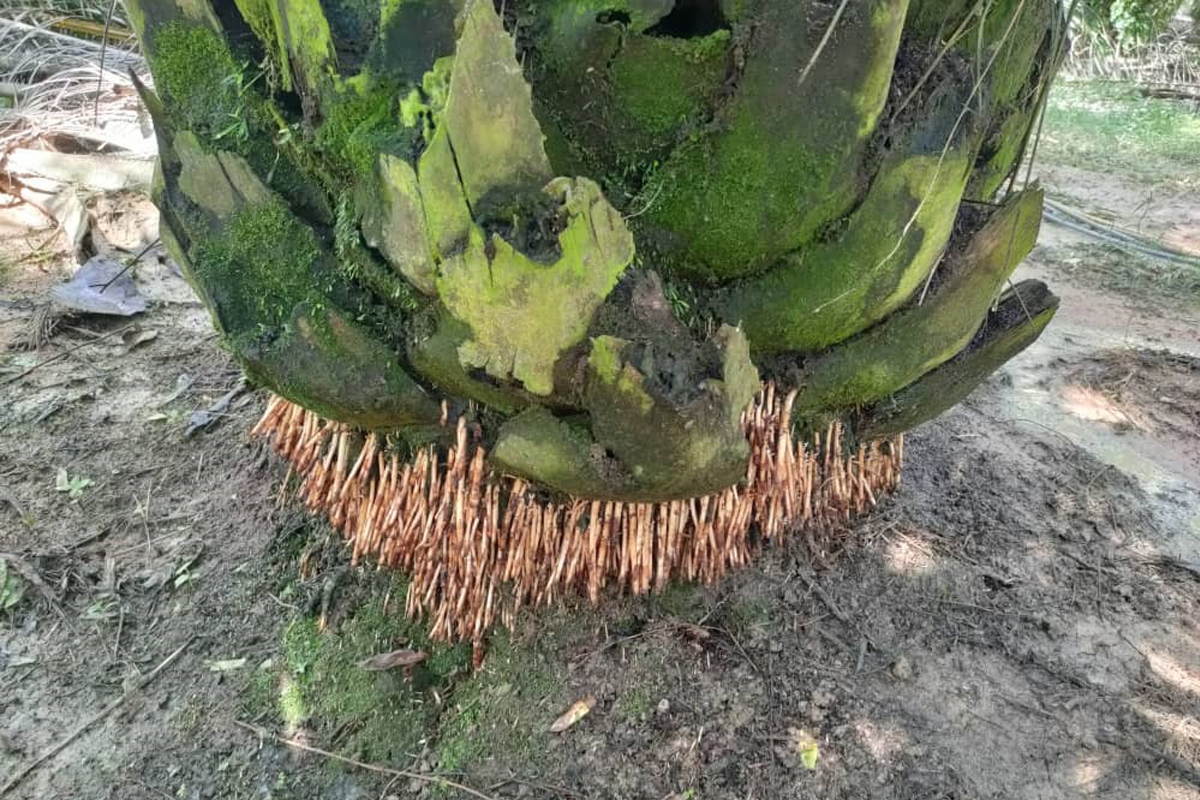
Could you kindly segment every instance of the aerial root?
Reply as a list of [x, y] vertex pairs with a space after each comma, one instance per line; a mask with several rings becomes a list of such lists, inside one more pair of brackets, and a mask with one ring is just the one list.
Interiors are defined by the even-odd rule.
[[794, 438], [790, 421], [796, 392], [783, 397], [768, 383], [742, 417], [752, 453], [745, 480], [715, 495], [658, 503], [549, 498], [525, 481], [495, 473], [463, 417], [457, 421], [453, 446], [429, 446], [402, 461], [376, 433], [362, 435], [276, 396], [251, 434], [268, 438], [301, 479], [298, 493], [310, 510], [325, 513], [347, 541], [355, 564], [366, 558], [410, 576], [405, 608], [410, 618], [430, 620], [432, 639], [473, 642], [477, 663], [482, 657], [484, 636], [497, 621], [511, 628], [520, 607], [548, 605], [572, 590], [597, 603], [607, 588], [634, 595], [663, 590], [672, 579], [714, 583], [733, 569], [745, 566], [766, 541], [783, 543], [791, 532], [840, 525], [875, 506], [881, 496], [898, 488], [903, 460], [903, 437], [845, 448], [841, 424], [832, 424], [809, 444]]

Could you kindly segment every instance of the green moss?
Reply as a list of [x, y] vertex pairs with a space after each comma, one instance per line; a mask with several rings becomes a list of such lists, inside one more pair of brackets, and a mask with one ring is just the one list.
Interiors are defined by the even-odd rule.
[[724, 81], [730, 36], [729, 31], [719, 31], [706, 37], [689, 39], [630, 35], [611, 67], [612, 93], [598, 93], [599, 109], [591, 108], [587, 112], [612, 118], [610, 132], [613, 136], [607, 146], [615, 152], [649, 151], [674, 141], [678, 132], [699, 121], [707, 105]]
[[286, 53], [293, 84], [305, 94], [319, 97], [327, 94], [336, 84], [335, 64], [336, 54], [328, 22], [324, 14], [320, 0], [288, 0], [284, 2], [274, 1], [271, 6], [282, 49]]
[[[269, 692], [273, 712], [288, 729], [309, 728], [321, 742], [337, 734], [337, 753], [373, 762], [404, 763], [428, 741], [437, 774], [456, 776], [490, 758], [510, 768], [533, 766], [546, 750], [546, 719], [560, 700], [560, 675], [556, 660], [535, 644], [518, 646], [503, 632], [492, 637], [482, 670], [471, 672], [471, 647], [430, 643], [424, 626], [407, 620], [400, 609], [407, 586], [400, 580], [390, 586], [391, 607], [386, 609], [377, 595], [368, 600], [336, 627], [320, 633], [317, 619], [305, 616], [294, 620], [284, 631], [280, 661], [264, 680], [254, 680], [255, 703]], [[427, 658], [406, 678], [403, 671], [371, 672], [359, 666], [362, 659], [404, 647], [427, 653]], [[435, 785], [435, 796], [445, 794]]]
[[[673, 353], [665, 359], [653, 346], [634, 348], [612, 337], [596, 337], [589, 357], [586, 402], [596, 440], [623, 465], [635, 487], [648, 500], [662, 500], [698, 496], [719, 491], [743, 478], [749, 451], [739, 423], [742, 413], [759, 388], [759, 376], [750, 359], [745, 337], [737, 330], [724, 325], [714, 336], [709, 353]], [[678, 394], [660, 379], [662, 372], [674, 369], [682, 371], [694, 370], [697, 377], [691, 379], [704, 390], [694, 395]], [[691, 363], [684, 367], [679, 364], [685, 359]]]
[[266, 81], [265, 74], [235, 59], [226, 42], [210, 29], [176, 20], [157, 27], [151, 62], [167, 122], [173, 129], [193, 133], [207, 147], [229, 151], [244, 156], [259, 177], [293, 204], [322, 221], [330, 219], [329, 203], [311, 176], [315, 175], [328, 183], [307, 147], [302, 147], [286, 121], [262, 96]]
[[406, 279], [413, 287], [428, 295], [436, 294], [435, 269], [422, 192], [413, 166], [406, 161], [386, 154], [379, 157], [373, 181], [359, 186], [356, 193], [363, 239], [386, 259], [393, 269]]
[[455, 40], [455, 18], [462, 5], [443, 0], [368, 0], [368, 8], [379, 15], [378, 31], [367, 55], [366, 68], [377, 74], [408, 80], [417, 79], [432, 67], [435, 61], [453, 51]]
[[629, 489], [619, 477], [600, 475], [591, 457], [594, 442], [587, 430], [558, 419], [541, 406], [532, 406], [505, 423], [501, 428], [498, 441], [491, 455], [492, 461], [506, 474], [524, 477], [555, 489], [578, 497], [608, 493], [614, 497]]
[[772, 621], [771, 605], [761, 598], [738, 595], [731, 601], [728, 614], [731, 623], [737, 632], [743, 635], [752, 634], [756, 629], [760, 630], [770, 625]]
[[248, 375], [283, 396], [331, 419], [364, 429], [390, 431], [433, 424], [440, 418], [439, 404], [405, 370], [384, 337], [375, 336], [333, 306], [316, 308], [306, 304], [299, 306], [280, 335], [256, 337], [251, 331], [231, 341]]
[[376, 162], [382, 152], [408, 158], [416, 146], [419, 132], [402, 124], [399, 103], [401, 88], [393, 84], [366, 81], [346, 84], [324, 108], [325, 118], [317, 133], [314, 146], [333, 163], [334, 167], [350, 180], [368, 179], [373, 175]]
[[248, 88], [257, 78], [248, 74], [244, 65], [235, 60], [228, 46], [212, 29], [174, 20], [154, 31], [154, 54], [151, 60], [157, 88], [173, 116], [179, 116], [182, 126], [208, 137], [220, 136], [235, 143], [249, 139], [249, 127], [254, 124], [256, 115], [261, 113], [260, 102]]
[[321, 259], [321, 249], [313, 231], [297, 219], [281, 202], [273, 201], [235, 211], [224, 230], [196, 242], [189, 253], [191, 263], [213, 299], [227, 332], [234, 333], [264, 327], [281, 327], [289, 318], [298, 304], [314, 299], [314, 287], [321, 280], [316, 270]]
[[449, 775], [466, 771], [486, 760], [503, 765], [505, 769], [535, 769], [546, 755], [548, 742], [547, 719], [552, 717], [562, 699], [562, 679], [556, 658], [533, 643], [518, 645], [506, 634], [499, 633], [491, 639], [483, 669], [458, 686], [439, 721], [439, 735], [435, 747], [438, 773]]
[[999, 325], [974, 341], [968, 349], [897, 394], [864, 413], [863, 419], [854, 425], [856, 434], [868, 440], [897, 435], [934, 418], [963, 400], [994, 372], [1034, 342], [1054, 317], [1059, 300], [1042, 287], [1024, 281], [1000, 299], [998, 317], [1009, 324]]
[[918, 110], [919, 121], [911, 131], [893, 131], [893, 148], [883, 160], [865, 197], [837, 235], [789, 256], [769, 271], [732, 287], [717, 305], [725, 321], [742, 324], [756, 352], [814, 351], [845, 340], [887, 317], [918, 291], [941, 257], [950, 238], [979, 138], [972, 126], [960, 124], [959, 114], [970, 90], [966, 83], [952, 80], [937, 88], [938, 101]]
[[1042, 193], [1036, 189], [1018, 195], [996, 212], [964, 245], [956, 259], [943, 267], [946, 273], [924, 304], [909, 306], [863, 334], [829, 350], [805, 367], [804, 386], [796, 404], [796, 416], [806, 421], [832, 409], [847, 409], [883, 398], [911, 384], [961, 351], [976, 333], [1006, 279], [1035, 244], [1041, 221]]
[[1010, 114], [1003, 122], [992, 130], [983, 145], [970, 180], [966, 194], [968, 198], [990, 201], [1005, 183], [1019, 154], [1033, 116], [1033, 108]]
[[431, 336], [417, 340], [409, 347], [409, 358], [414, 369], [439, 388], [454, 396], [471, 399], [504, 414], [511, 414], [529, 405], [531, 401], [528, 395], [513, 388], [478, 379], [467, 370], [459, 359], [459, 349], [469, 338], [471, 330], [450, 315], [444, 315], [440, 321], [436, 332]]
[[[749, 449], [738, 423], [741, 413], [759, 387], [759, 376], [749, 358], [748, 346], [739, 331], [725, 327], [708, 344], [717, 352], [689, 353], [686, 345], [671, 357], [692, 362], [667, 367], [702, 376], [693, 379], [703, 390], [693, 395], [676, 395], [660, 383], [653, 347], [632, 347], [630, 342], [607, 336], [595, 337], [588, 361], [584, 403], [590, 414], [590, 433], [582, 419], [569, 422], [556, 418], [543, 408], [532, 407], [505, 423], [491, 457], [506, 473], [521, 476], [577, 497], [651, 503], [719, 492], [744, 476]], [[719, 357], [720, 373], [713, 369]]]
[[[293, 724], [303, 721], [321, 731], [353, 730], [341, 747], [342, 752], [371, 761], [394, 762], [419, 749], [419, 744], [436, 712], [436, 706], [424, 691], [432, 686], [444, 691], [447, 680], [469, 668], [470, 647], [430, 644], [421, 627], [408, 621], [398, 607], [385, 612], [381, 600], [371, 599], [336, 630], [319, 633], [317, 620], [308, 616], [296, 620], [285, 630], [283, 663], [277, 677], [280, 718]], [[372, 672], [359, 667], [361, 660], [403, 647], [426, 651], [430, 657], [414, 671], [413, 681], [406, 680], [402, 671]], [[402, 601], [404, 586], [396, 586], [393, 603]]]
[[[1023, 3], [1019, 0], [998, 0], [991, 5], [980, 34], [976, 30], [964, 40], [963, 47], [974, 54], [980, 43], [997, 54], [988, 77], [991, 101], [1003, 110], [1025, 105], [1023, 96], [1032, 88], [1031, 81], [1035, 76], [1035, 56], [1051, 36], [1053, 28], [1064, 13], [1057, 3]], [[1013, 25], [1013, 17], [1021, 15]]]
[[465, 196], [478, 221], [493, 208], [507, 204], [512, 198], [537, 193], [554, 176], [542, 144], [541, 128], [533, 114], [530, 86], [524, 80], [514, 49], [514, 43], [491, 2], [472, 2], [464, 11], [443, 117], [449, 135]]
[[[244, 20], [258, 39], [269, 49], [276, 48], [278, 37], [272, 9], [273, 0], [235, 0], [236, 5]], [[286, 70], [286, 59], [279, 65]]]
[[601, 336], [593, 339], [588, 361], [588, 365], [595, 379], [613, 391], [623, 396], [628, 404], [638, 409], [643, 414], [650, 413], [654, 405], [654, 399], [645, 391], [643, 375], [631, 365], [625, 363], [621, 356], [629, 342], [609, 336]]
[[275, 708], [275, 677], [270, 670], [260, 669], [255, 672], [240, 698], [241, 709], [245, 717], [253, 719], [272, 712]]
[[[496, 379], [519, 381], [533, 395], [549, 396], [554, 391], [554, 368], [562, 353], [584, 340], [593, 316], [634, 257], [633, 238], [617, 212], [606, 202], [597, 185], [587, 180], [556, 179], [546, 191], [560, 208], [567, 225], [557, 238], [561, 255], [548, 265], [534, 260], [497, 235], [488, 239], [482, 229], [472, 227], [466, 249], [444, 261], [437, 282], [439, 295], [449, 311], [471, 329], [471, 338], [459, 348], [460, 360], [467, 366], [483, 368]], [[431, 219], [431, 233], [439, 235]]]
[[872, 14], [846, 18], [838, 47], [827, 49], [800, 84], [779, 76], [806, 72], [815, 43], [805, 4], [771, 4], [762, 13], [754, 58], [748, 59], [735, 97], [717, 114], [717, 125], [676, 150], [647, 184], [644, 194], [655, 199], [638, 226], [664, 260], [663, 268], [692, 277], [715, 281], [753, 274], [812, 240], [825, 225], [847, 213], [859, 197], [857, 176], [870, 134], [888, 96], [890, 77], [900, 39], [905, 1], [888, 0]]
[[696, 583], [675, 582], [670, 584], [660, 593], [650, 596], [648, 600], [655, 616], [662, 616], [686, 622], [695, 622], [704, 616], [706, 608], [706, 597], [702, 587]]

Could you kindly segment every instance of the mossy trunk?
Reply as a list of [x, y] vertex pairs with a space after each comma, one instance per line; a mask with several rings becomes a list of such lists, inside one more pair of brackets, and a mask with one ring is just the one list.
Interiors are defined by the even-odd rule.
[[1015, 192], [1013, 176], [1065, 44], [1064, 19], [1056, 0], [549, 0], [126, 0], [156, 81], [144, 94], [158, 133], [161, 161], [155, 189], [167, 244], [208, 306], [227, 345], [257, 382], [330, 419], [423, 442], [439, 435], [448, 419], [473, 418], [500, 469], [577, 497], [645, 501], [685, 498], [719, 491], [743, 478], [750, 453], [739, 420], [764, 380], [798, 391], [795, 423], [804, 428], [838, 417], [865, 436], [890, 435], [942, 412], [1038, 336], [1058, 302], [1039, 284], [996, 302], [1037, 237], [1042, 199], [1036, 188]]

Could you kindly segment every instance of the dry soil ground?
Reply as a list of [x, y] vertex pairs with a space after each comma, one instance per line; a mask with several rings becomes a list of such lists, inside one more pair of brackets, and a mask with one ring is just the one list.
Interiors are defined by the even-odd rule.
[[[46, 238], [29, 208], [6, 212], [8, 261], [0, 303], [0, 551], [25, 597], [0, 618], [0, 783], [178, 654], [149, 682], [11, 788], [13, 798], [303, 798], [467, 797], [461, 788], [357, 768], [280, 744], [272, 734], [390, 769], [438, 774], [495, 798], [877, 798], [1194, 800], [1200, 797], [1200, 309], [1194, 297], [1163, 297], [1107, 252], [1106, 268], [1129, 278], [1119, 287], [1097, 278], [1094, 246], [1052, 229], [1023, 271], [1049, 279], [1063, 296], [1063, 313], [1041, 342], [950, 414], [910, 436], [905, 486], [880, 514], [832, 541], [823, 564], [799, 552], [771, 552], [752, 569], [713, 589], [678, 587], [660, 597], [549, 611], [496, 638], [482, 672], [473, 675], [461, 649], [429, 648], [430, 659], [411, 674], [364, 672], [359, 660], [401, 646], [425, 648], [421, 630], [393, 614], [401, 580], [354, 568], [326, 529], [288, 501], [282, 465], [246, 435], [265, 402], [261, 393], [239, 394], [207, 427], [186, 436], [189, 417], [239, 386], [239, 374], [218, 346], [205, 313], [159, 252], [137, 268], [137, 284], [156, 304], [132, 323], [85, 316], [54, 320], [42, 314], [45, 292], [66, 275], [64, 260], [24, 255]], [[1126, 211], [1147, 192], [1123, 175], [1057, 166], [1047, 177], [1094, 213]], [[1195, 181], [1158, 188], [1138, 212], [1147, 228], [1193, 249], [1200, 199]], [[154, 214], [137, 198], [104, 198], [93, 205], [99, 247], [132, 250], [153, 237]], [[569, 704], [593, 696], [591, 715], [561, 735], [545, 729]], [[819, 746], [815, 770], [802, 764], [800, 741]]]

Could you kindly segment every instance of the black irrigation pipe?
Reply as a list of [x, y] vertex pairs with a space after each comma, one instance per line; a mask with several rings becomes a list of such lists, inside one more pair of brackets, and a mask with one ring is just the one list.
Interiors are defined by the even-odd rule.
[[1149, 241], [1110, 227], [1089, 218], [1077, 211], [1047, 198], [1045, 202], [1044, 215], [1047, 221], [1103, 241], [1125, 250], [1132, 251], [1151, 258], [1200, 269], [1200, 258], [1175, 250], [1162, 247]]

